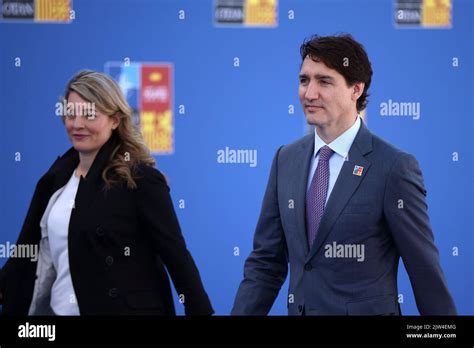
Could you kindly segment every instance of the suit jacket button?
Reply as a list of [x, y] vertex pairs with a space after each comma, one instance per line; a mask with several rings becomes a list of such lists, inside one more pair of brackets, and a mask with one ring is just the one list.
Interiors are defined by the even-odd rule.
[[118, 292], [116, 288], [111, 288], [110, 290], [109, 288], [109, 293], [108, 293], [110, 297], [115, 298], [117, 297]]
[[109, 266], [111, 266], [113, 264], [114, 260], [112, 256], [107, 256], [105, 260], [106, 264]]
[[311, 264], [306, 264], [304, 268], [306, 272], [307, 271], [311, 271], [313, 267], [312, 266]]
[[96, 234], [101, 237], [104, 235], [104, 229], [100, 226], [99, 225], [96, 229]]

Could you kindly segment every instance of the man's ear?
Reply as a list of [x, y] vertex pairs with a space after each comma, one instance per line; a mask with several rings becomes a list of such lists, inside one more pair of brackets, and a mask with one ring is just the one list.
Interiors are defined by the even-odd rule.
[[365, 83], [363, 82], [358, 82], [356, 83], [355, 83], [352, 89], [352, 93], [351, 97], [353, 101], [357, 101], [360, 96], [361, 96], [363, 92], [365, 87]]

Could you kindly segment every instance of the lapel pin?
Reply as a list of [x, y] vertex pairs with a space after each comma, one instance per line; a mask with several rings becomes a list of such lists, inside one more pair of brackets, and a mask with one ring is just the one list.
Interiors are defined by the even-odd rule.
[[355, 164], [354, 169], [352, 174], [358, 176], [362, 176], [363, 171], [364, 167], [356, 165]]

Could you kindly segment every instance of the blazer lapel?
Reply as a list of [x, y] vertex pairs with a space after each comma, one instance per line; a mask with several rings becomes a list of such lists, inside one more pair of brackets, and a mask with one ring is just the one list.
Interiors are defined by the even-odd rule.
[[66, 185], [72, 174], [74, 170], [77, 166], [79, 162], [79, 157], [78, 153], [74, 148], [70, 148], [67, 152], [58, 158], [50, 170], [47, 175], [51, 175], [52, 179], [52, 190], [51, 194], [55, 192], [60, 188]]
[[90, 207], [94, 202], [97, 192], [105, 186], [102, 177], [102, 172], [107, 165], [114, 150], [118, 143], [118, 138], [114, 132], [111, 137], [101, 148], [97, 154], [85, 178], [81, 176], [79, 185], [75, 200], [75, 208]]
[[[94, 192], [98, 190], [103, 184], [101, 175], [104, 168], [107, 164], [112, 153], [117, 144], [117, 138], [115, 132], [111, 137], [101, 148], [97, 154], [85, 178], [81, 176], [80, 182], [76, 196], [75, 203], [76, 208], [81, 205], [90, 206], [93, 198]], [[49, 179], [48, 180], [51, 184], [49, 197], [60, 188], [66, 185], [79, 163], [79, 153], [72, 146], [69, 150], [56, 160], [46, 175]]]
[[[348, 160], [344, 162], [328, 201], [326, 205], [324, 214], [321, 221], [316, 238], [306, 260], [308, 261], [317, 253], [326, 239], [338, 217], [364, 178], [369, 169], [372, 164], [363, 156], [372, 151], [372, 136], [363, 123], [362, 123], [358, 133], [350, 150]], [[364, 167], [361, 176], [353, 174], [355, 165]]]

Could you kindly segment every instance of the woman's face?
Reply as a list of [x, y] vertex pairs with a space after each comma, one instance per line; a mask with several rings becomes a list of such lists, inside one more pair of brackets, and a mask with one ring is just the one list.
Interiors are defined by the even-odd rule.
[[84, 100], [76, 92], [70, 92], [68, 99], [68, 111], [74, 114], [65, 117], [65, 126], [70, 140], [74, 148], [79, 152], [83, 154], [94, 154], [106, 143], [112, 134], [112, 130], [118, 127], [119, 121], [118, 117], [113, 116], [111, 117], [103, 114], [92, 105]]

